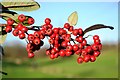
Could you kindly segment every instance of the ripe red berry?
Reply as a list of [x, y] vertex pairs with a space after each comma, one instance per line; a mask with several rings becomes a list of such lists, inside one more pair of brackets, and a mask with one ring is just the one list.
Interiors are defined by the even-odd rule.
[[84, 47], [81, 43], [78, 45], [80, 49], [83, 49]]
[[23, 27], [23, 25], [21, 24], [19, 24], [15, 27], [19, 30], [21, 30]]
[[45, 37], [45, 35], [40, 35], [40, 39], [44, 39]]
[[57, 51], [53, 48], [52, 50], [51, 48], [51, 54], [55, 54], [56, 52]]
[[82, 52], [82, 50], [80, 49], [76, 51], [75, 54], [80, 55]]
[[27, 38], [29, 41], [33, 41], [34, 39], [34, 35], [33, 34], [29, 34]]
[[66, 47], [66, 51], [72, 51], [73, 47], [72, 45], [69, 45]]
[[83, 46], [86, 46], [87, 43], [88, 42], [84, 39], [82, 43]]
[[77, 36], [79, 32], [79, 30], [78, 29], [74, 29], [72, 33], [73, 33], [74, 36]]
[[73, 26], [70, 26], [69, 30], [70, 32], [73, 31], [74, 27], [73, 29]]
[[84, 59], [84, 62], [86, 62], [90, 61], [90, 56], [89, 55], [85, 55], [83, 59]]
[[55, 34], [58, 34], [59, 30], [59, 28], [54, 28], [53, 31]]
[[79, 49], [78, 45], [76, 44], [73, 45], [73, 50], [76, 51]]
[[64, 28], [69, 29], [70, 28], [70, 24], [69, 23], [65, 23], [64, 26]]
[[62, 29], [59, 30], [59, 35], [61, 35], [66, 34], [66, 30]]
[[65, 56], [65, 51], [64, 50], [60, 50], [59, 54], [62, 58], [63, 57]]
[[12, 26], [8, 26], [10, 25], [6, 26], [5, 30], [8, 34], [9, 33], [12, 31]]
[[46, 51], [46, 55], [50, 55], [51, 53], [50, 49], [47, 49]]
[[46, 33], [49, 37], [53, 32], [52, 29], [47, 29]]
[[82, 43], [81, 42], [83, 41], [83, 37], [81, 36], [78, 37], [78, 42]]
[[63, 41], [61, 44], [62, 47], [66, 47], [68, 45], [66, 41]]
[[59, 55], [59, 53], [55, 53], [54, 56], [54, 58], [57, 58]]
[[50, 38], [49, 41], [50, 44], [54, 44], [54, 40]]
[[98, 45], [94, 44], [90, 47], [92, 47], [92, 49], [96, 51], [97, 49], [98, 51]]
[[56, 37], [56, 34], [54, 32], [50, 37], [51, 39], [52, 37], [52, 39]]
[[50, 24], [51, 23], [51, 19], [50, 18], [46, 18], [45, 21], [46, 24]]
[[99, 36], [98, 35], [94, 35], [93, 38], [94, 40], [98, 40], [99, 38]]
[[25, 34], [28, 30], [28, 28], [24, 26], [21, 28], [22, 33], [23, 31]]
[[20, 33], [19, 36], [20, 39], [24, 39], [25, 37], [25, 33]]
[[71, 51], [67, 51], [65, 52], [66, 56], [69, 56], [73, 53]]
[[18, 29], [14, 29], [12, 32], [14, 36], [18, 36], [19, 34], [19, 30]]
[[82, 28], [79, 28], [78, 31], [79, 31], [79, 35], [83, 36], [81, 35], [83, 35], [83, 31]]
[[30, 43], [28, 43], [27, 46], [28, 49], [33, 49], [35, 47]]
[[34, 33], [34, 37], [37, 37], [37, 39], [40, 35], [38, 31], [35, 31]]
[[50, 58], [52, 59], [56, 58], [54, 56], [54, 54], [50, 54]]
[[90, 53], [92, 50], [91, 46], [87, 46], [86, 49], [87, 53]]
[[69, 34], [67, 34], [65, 40], [66, 42], [70, 42], [71, 38], [71, 35]]
[[86, 50], [87, 49], [82, 49], [82, 56], [84, 56], [88, 54]]
[[39, 38], [35, 38], [33, 41], [35, 45], [39, 45], [40, 43], [40, 39]]
[[53, 25], [51, 24], [46, 25], [48, 26], [48, 29], [52, 29], [53, 27]]
[[97, 59], [96, 58], [95, 56], [90, 56], [90, 61], [93, 62]]
[[100, 53], [99, 51], [94, 51], [94, 54], [92, 54], [96, 57], [97, 57], [101, 54]]
[[101, 40], [98, 39], [94, 40], [94, 43], [97, 45], [101, 44], [100, 43], [100, 41]]
[[33, 23], [34, 25], [34, 19], [32, 18], [28, 18], [28, 24], [32, 25]]
[[59, 34], [56, 34], [55, 39], [56, 40], [58, 41], [59, 39]]
[[34, 53], [29, 52], [28, 54], [28, 58], [33, 58], [34, 57]]
[[77, 61], [79, 64], [83, 63], [83, 58], [82, 57], [78, 57]]
[[25, 15], [22, 14], [18, 16], [18, 20], [21, 22], [25, 21], [26, 19]]
[[59, 48], [55, 46], [54, 47], [53, 49], [56, 51], [54, 52], [57, 52], [59, 51]]
[[10, 18], [7, 20], [7, 25], [11, 26], [12, 25], [14, 24], [14, 20]]

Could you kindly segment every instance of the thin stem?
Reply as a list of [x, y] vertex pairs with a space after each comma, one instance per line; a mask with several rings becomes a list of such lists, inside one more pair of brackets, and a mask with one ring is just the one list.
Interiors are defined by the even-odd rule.
[[3, 75], [7, 75], [7, 73], [2, 71], [0, 71], [0, 73], [5, 74]]
[[91, 35], [89, 35], [84, 38], [88, 38], [89, 36], [93, 36]]
[[76, 44], [73, 38], [71, 38], [71, 42], [72, 40], [74, 44]]

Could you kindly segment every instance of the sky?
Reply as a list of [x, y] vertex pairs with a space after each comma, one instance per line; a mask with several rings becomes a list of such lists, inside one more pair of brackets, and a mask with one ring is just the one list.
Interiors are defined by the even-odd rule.
[[[78, 22], [76, 26], [73, 27], [76, 28], [80, 28], [80, 26], [83, 30], [90, 26], [94, 25], [95, 24], [102, 24], [115, 27], [114, 28], [114, 30], [107, 29], [103, 29], [89, 32], [84, 36], [91, 35], [99, 35], [102, 42], [103, 43], [117, 43], [118, 39], [118, 7], [117, 2], [38, 2], [38, 0], [37, 1], [40, 5], [41, 6], [40, 9], [30, 12], [15, 11], [18, 12], [16, 13], [28, 15], [33, 17], [35, 20], [35, 24], [33, 25], [40, 25], [44, 24], [44, 19], [46, 18], [50, 18], [54, 27], [63, 27], [64, 23], [68, 22], [67, 19], [70, 14], [75, 11], [77, 11], [78, 15]], [[5, 44], [9, 45], [14, 44], [9, 42], [14, 41], [18, 41], [14, 43], [16, 43], [19, 42], [21, 42], [21, 44], [25, 44], [25, 40], [21, 40], [17, 37], [15, 37], [10, 33], [9, 33], [4, 44]], [[91, 44], [93, 41], [92, 36], [87, 39]], [[45, 38], [45, 43], [48, 44], [47, 38], [46, 40]]]

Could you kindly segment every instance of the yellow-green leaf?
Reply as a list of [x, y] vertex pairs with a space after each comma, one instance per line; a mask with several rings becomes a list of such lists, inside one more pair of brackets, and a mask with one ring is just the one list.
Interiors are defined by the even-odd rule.
[[75, 26], [77, 24], [78, 20], [78, 15], [76, 11], [74, 12], [68, 17], [68, 21], [70, 25]]
[[33, 0], [2, 0], [1, 3], [4, 7], [10, 10], [24, 11], [31, 11], [36, 10], [40, 8], [40, 5], [36, 2]]

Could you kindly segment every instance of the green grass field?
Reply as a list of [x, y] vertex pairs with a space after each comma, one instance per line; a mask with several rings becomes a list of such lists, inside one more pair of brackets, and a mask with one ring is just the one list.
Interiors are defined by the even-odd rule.
[[[3, 59], [3, 71], [7, 72], [8, 74], [7, 76], [3, 75], [3, 78], [117, 78], [118, 76], [118, 53], [117, 48], [112, 48], [102, 51], [102, 53], [97, 59], [94, 63], [89, 63], [77, 64], [76, 60], [77, 58], [78, 57], [74, 55], [71, 57], [67, 57], [63, 58], [59, 57], [58, 59], [52, 60], [47, 57], [42, 57], [31, 59], [27, 59], [21, 62], [20, 64], [20, 61], [16, 59], [11, 59], [13, 60], [6, 59], [8, 58]], [[14, 62], [16, 61], [17, 63]]]

